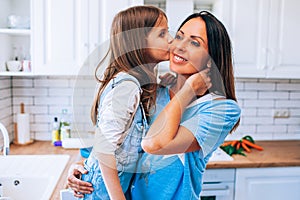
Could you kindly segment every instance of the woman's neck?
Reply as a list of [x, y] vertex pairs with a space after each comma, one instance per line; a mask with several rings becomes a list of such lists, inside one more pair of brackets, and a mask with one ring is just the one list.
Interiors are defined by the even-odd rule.
[[170, 88], [170, 99], [172, 99], [177, 92], [181, 89], [184, 84], [186, 80], [189, 76], [190, 75], [177, 75], [176, 83], [172, 86]]
[[[177, 79], [175, 84], [172, 86], [171, 86], [169, 91], [170, 99], [172, 99], [175, 95], [183, 86], [185, 82], [190, 76], [191, 75], [177, 75]], [[207, 90], [204, 95], [209, 94], [207, 93], [209, 93], [209, 90]], [[203, 96], [202, 94], [201, 96], [197, 96], [198, 99], [200, 97]]]

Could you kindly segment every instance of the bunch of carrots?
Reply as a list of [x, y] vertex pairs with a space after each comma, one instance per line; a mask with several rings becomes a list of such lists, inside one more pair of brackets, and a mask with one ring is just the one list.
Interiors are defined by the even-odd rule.
[[240, 154], [246, 156], [243, 152], [244, 151], [246, 151], [248, 153], [252, 152], [251, 151], [251, 148], [253, 148], [257, 150], [262, 151], [263, 149], [262, 147], [256, 144], [251, 136], [247, 135], [248, 136], [244, 136], [241, 140], [237, 140], [225, 142], [220, 146], [220, 148], [230, 155], [235, 154]]

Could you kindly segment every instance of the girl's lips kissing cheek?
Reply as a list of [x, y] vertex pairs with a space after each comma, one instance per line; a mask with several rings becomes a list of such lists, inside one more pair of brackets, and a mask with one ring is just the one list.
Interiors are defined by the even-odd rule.
[[184, 58], [176, 54], [173, 54], [172, 58], [173, 56], [173, 59], [172, 59], [174, 63], [181, 64], [182, 64], [188, 61]]

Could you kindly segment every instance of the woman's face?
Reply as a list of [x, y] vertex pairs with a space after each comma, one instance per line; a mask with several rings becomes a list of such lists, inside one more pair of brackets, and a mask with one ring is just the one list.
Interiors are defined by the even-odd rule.
[[170, 46], [169, 46], [173, 39], [170, 34], [169, 35], [168, 28], [167, 20], [163, 15], [162, 18], [159, 18], [157, 23], [152, 29], [149, 33], [147, 39], [147, 48], [146, 52], [148, 56], [147, 60], [151, 63], [160, 63], [158, 62], [169, 60], [169, 50]]
[[190, 75], [200, 71], [206, 67], [209, 56], [208, 55], [208, 43], [206, 31], [206, 25], [204, 21], [199, 17], [191, 19], [183, 25], [177, 33], [171, 45], [170, 50], [170, 70], [178, 74], [185, 75]]

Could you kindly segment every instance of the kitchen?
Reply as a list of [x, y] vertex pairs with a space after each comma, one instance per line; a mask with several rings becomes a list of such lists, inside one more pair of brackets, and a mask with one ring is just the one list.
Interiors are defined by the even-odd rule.
[[[76, 123], [77, 134], [86, 134], [86, 130], [92, 131], [92, 125], [87, 116], [89, 112], [90, 102], [88, 96], [93, 95], [95, 84], [92, 78], [77, 76], [80, 66], [88, 55], [93, 52], [94, 48], [105, 41], [105, 37], [108, 33], [99, 30], [108, 30], [109, 19], [113, 14], [106, 11], [119, 8], [104, 9], [102, 13], [97, 10], [109, 5], [102, 1], [77, 2], [69, 1], [16, 1], [1, 1], [1, 20], [0, 39], [1, 43], [0, 52], [0, 106], [1, 110], [0, 121], [7, 128], [11, 141], [14, 137], [14, 124], [17, 120], [17, 115], [20, 111], [20, 104], [25, 103], [25, 113], [29, 113], [31, 138], [37, 141], [50, 141], [53, 119], [60, 116], [62, 109], [67, 109], [71, 113], [84, 113], [81, 120], [75, 119]], [[257, 142], [264, 141], [270, 141], [295, 142], [300, 140], [300, 88], [299, 61], [296, 48], [300, 42], [297, 38], [300, 32], [294, 24], [298, 14], [297, 8], [299, 4], [296, 0], [258, 1], [210, 0], [193, 2], [176, 0], [164, 1], [157, 0], [149, 1], [144, 0], [145, 4], [152, 4], [162, 7], [170, 16], [170, 30], [174, 30], [179, 21], [171, 13], [179, 6], [182, 12], [186, 9], [189, 14], [191, 9], [214, 9], [225, 24], [231, 35], [233, 46], [235, 64], [237, 97], [242, 110], [241, 124], [234, 134], [228, 136], [227, 140], [239, 139], [246, 135], [251, 135]], [[11, 28], [7, 30], [7, 18], [13, 11], [25, 16], [31, 15], [31, 27], [29, 32], [26, 28], [19, 31]], [[26, 60], [31, 59], [31, 68], [27, 67], [27, 71], [6, 71], [5, 62], [24, 52]], [[120, 1], [120, 7], [136, 1]], [[258, 151], [253, 151], [248, 156], [255, 156]], [[15, 47], [22, 53], [15, 53]], [[299, 198], [299, 194], [294, 191], [295, 196]], [[284, 160], [293, 159], [288, 156]], [[299, 173], [291, 175], [299, 177]], [[162, 64], [162, 71], [166, 70]], [[299, 181], [295, 182], [299, 188]], [[255, 169], [261, 170], [258, 165]], [[64, 43], [64, 49], [60, 45]], [[74, 99], [74, 95], [80, 97]]]

